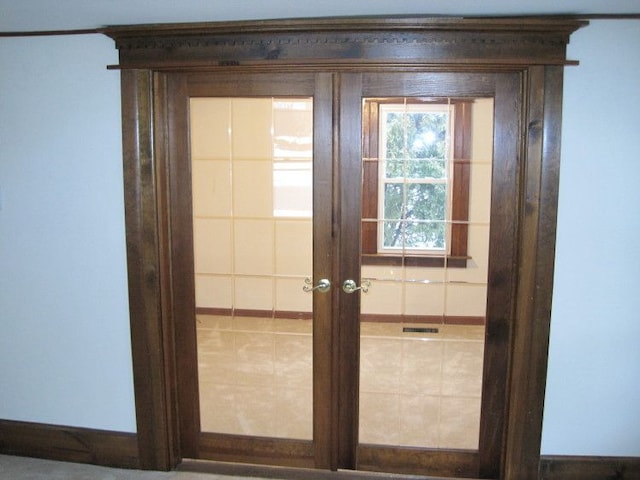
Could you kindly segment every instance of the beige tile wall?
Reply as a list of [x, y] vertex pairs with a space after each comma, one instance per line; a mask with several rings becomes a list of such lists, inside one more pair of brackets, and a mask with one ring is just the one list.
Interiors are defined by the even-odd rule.
[[[302, 292], [304, 278], [312, 274], [312, 225], [310, 216], [311, 194], [310, 178], [312, 155], [312, 99], [232, 98], [193, 98], [190, 104], [196, 291], [196, 303], [198, 307], [272, 310], [311, 311], [311, 296]], [[291, 216], [294, 210], [302, 211], [297, 217]]]
[[468, 252], [471, 257], [466, 268], [411, 268], [364, 266], [362, 270], [362, 277], [375, 279], [369, 293], [362, 296], [362, 312], [369, 314], [444, 315], [455, 316], [485, 316], [486, 288], [488, 265], [489, 232], [493, 131], [493, 99], [477, 99], [474, 103], [472, 114], [472, 164], [470, 186], [470, 193]]
[[[194, 242], [196, 269], [196, 302], [199, 307], [208, 307], [303, 311], [311, 311], [311, 296], [302, 293], [303, 278], [312, 274], [312, 225], [310, 216], [285, 218], [274, 216], [274, 210], [288, 204], [303, 210], [310, 210], [311, 200], [310, 178], [312, 126], [312, 101], [259, 98], [196, 98], [191, 101], [191, 147], [193, 171]], [[469, 253], [472, 257], [466, 269], [363, 267], [362, 277], [375, 279], [369, 294], [362, 296], [362, 312], [368, 313], [484, 316], [487, 275], [492, 147], [493, 103], [489, 98], [475, 101], [472, 119], [473, 131], [473, 163], [470, 187], [469, 238]], [[280, 178], [287, 182], [295, 178], [307, 183], [301, 187], [279, 187]], [[294, 177], [289, 171], [292, 166], [298, 169]], [[286, 173], [277, 179], [273, 171]]]

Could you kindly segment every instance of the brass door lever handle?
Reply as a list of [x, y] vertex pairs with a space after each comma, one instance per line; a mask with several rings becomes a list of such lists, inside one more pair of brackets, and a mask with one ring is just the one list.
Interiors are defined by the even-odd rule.
[[324, 293], [330, 290], [331, 284], [330, 280], [326, 279], [320, 279], [317, 285], [313, 286], [313, 281], [310, 277], [306, 277], [304, 281], [305, 285], [303, 287], [303, 291], [308, 293], [315, 290]]
[[353, 293], [358, 290], [360, 290], [364, 293], [367, 293], [371, 285], [371, 281], [366, 279], [362, 280], [361, 286], [358, 287], [355, 281], [351, 279], [348, 279], [343, 282], [342, 288], [344, 292], [349, 294]]

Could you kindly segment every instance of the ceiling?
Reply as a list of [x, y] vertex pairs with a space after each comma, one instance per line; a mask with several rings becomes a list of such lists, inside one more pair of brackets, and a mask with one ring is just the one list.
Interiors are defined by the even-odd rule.
[[588, 15], [640, 14], [640, 0], [423, 0], [250, 0], [0, 0], [0, 32], [20, 32], [91, 29], [109, 25], [240, 20], [259, 19], [364, 15], [405, 15], [409, 14], [459, 16], [501, 16], [557, 14]]

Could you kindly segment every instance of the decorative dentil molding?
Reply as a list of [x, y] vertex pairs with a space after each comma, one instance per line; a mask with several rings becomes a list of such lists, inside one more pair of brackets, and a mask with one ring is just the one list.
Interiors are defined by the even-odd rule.
[[322, 60], [384, 63], [388, 65], [392, 57], [396, 63], [440, 64], [445, 63], [506, 64], [515, 63], [566, 64], [566, 47], [571, 33], [587, 23], [576, 19], [540, 18], [418, 18], [412, 17], [363, 19], [354, 17], [338, 19], [286, 20], [258, 22], [231, 22], [107, 27], [101, 32], [114, 39], [120, 52], [120, 67], [139, 66], [142, 61], [154, 66], [196, 65], [205, 62], [224, 62], [234, 66], [243, 62], [303, 61]]
[[206, 36], [135, 37], [124, 37], [116, 39], [116, 46], [119, 50], [144, 49], [167, 49], [172, 50], [180, 48], [239, 47], [276, 47], [286, 45], [290, 45], [302, 47], [313, 47], [321, 45], [373, 45], [377, 44], [400, 45], [463, 45], [467, 44], [484, 45], [534, 45], [563, 46], [567, 44], [567, 38], [543, 36], [529, 38], [515, 37], [498, 38], [494, 35], [487, 34], [464, 38], [453, 36], [434, 35], [430, 31], [423, 34], [418, 33], [410, 34], [358, 34], [339, 36], [334, 34], [292, 35], [275, 34], [248, 38], [244, 35], [220, 37], [216, 35]]

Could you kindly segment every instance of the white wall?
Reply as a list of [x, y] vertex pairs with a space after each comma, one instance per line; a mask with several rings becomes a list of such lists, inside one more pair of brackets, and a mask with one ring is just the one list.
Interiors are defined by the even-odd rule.
[[640, 311], [637, 304], [640, 291], [640, 248], [637, 243], [640, 232], [640, 46], [640, 21], [595, 21], [587, 28], [574, 34], [569, 50], [569, 57], [580, 60], [580, 67], [567, 67], [565, 81], [562, 159], [555, 284], [542, 452], [549, 454], [603, 455], [640, 455]]
[[119, 74], [104, 67], [118, 61], [112, 40], [97, 35], [89, 36], [0, 39], [0, 309], [0, 418], [135, 432], [135, 423], [129, 334], [124, 229], [119, 92]]
[[[0, 268], [0, 418], [130, 431], [135, 431], [127, 306], [120, 152], [118, 73], [105, 71], [104, 65], [117, 62], [111, 40], [97, 36], [74, 37], [0, 39]], [[639, 234], [640, 126], [640, 55], [640, 21], [598, 21], [573, 36], [569, 56], [581, 60], [581, 66], [567, 68], [556, 279], [543, 444], [544, 454], [640, 455], [640, 349], [637, 344], [640, 332], [636, 302], [640, 286], [637, 274], [640, 258], [634, 236]], [[592, 235], [593, 227], [608, 228], [609, 235]]]

